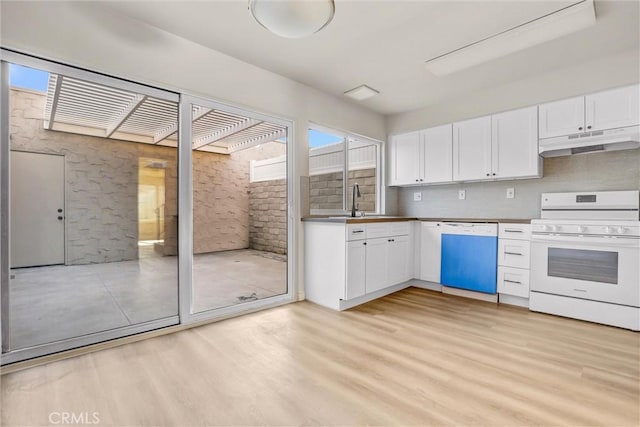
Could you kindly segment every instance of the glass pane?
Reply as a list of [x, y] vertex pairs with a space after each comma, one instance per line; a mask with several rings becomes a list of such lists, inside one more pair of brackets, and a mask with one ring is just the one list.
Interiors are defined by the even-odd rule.
[[164, 132], [177, 124], [177, 104], [127, 91], [22, 67], [12, 66], [10, 96], [11, 153], [10, 200], [10, 349], [19, 349], [172, 317], [178, 316], [177, 239], [177, 144], [175, 132]]
[[377, 213], [377, 167], [378, 145], [374, 143], [368, 143], [357, 140], [350, 140], [348, 152], [349, 166], [349, 181], [348, 185], [349, 205], [349, 210], [353, 201], [353, 194], [354, 184], [358, 183], [360, 194], [359, 198], [356, 191], [356, 202], [357, 210], [363, 212]]
[[346, 210], [344, 191], [344, 167], [345, 163], [344, 152], [344, 138], [339, 136], [311, 129], [309, 129], [309, 163], [310, 185], [309, 189], [310, 199], [310, 208], [312, 213], [326, 211], [342, 211]]
[[587, 250], [583, 250], [560, 248], [548, 248], [548, 275], [550, 276], [580, 280], [614, 284], [618, 284], [618, 253], [614, 252]]
[[193, 293], [192, 312], [200, 312], [240, 304], [287, 293], [287, 191], [286, 128], [199, 106], [193, 106], [193, 247], [194, 251], [193, 270]]

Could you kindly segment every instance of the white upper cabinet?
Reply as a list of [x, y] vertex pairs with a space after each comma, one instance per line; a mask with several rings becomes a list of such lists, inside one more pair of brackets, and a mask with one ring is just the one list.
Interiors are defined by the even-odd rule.
[[640, 124], [640, 84], [601, 92], [584, 96], [539, 105], [539, 135], [540, 139], [569, 135], [584, 132], [589, 132], [636, 125]]
[[541, 159], [538, 153], [538, 114], [537, 107], [526, 108], [493, 115], [491, 119], [492, 123], [492, 177], [499, 178], [508, 178], [539, 176], [541, 169]]
[[406, 185], [419, 183], [420, 175], [420, 163], [421, 141], [420, 132], [412, 132], [406, 134], [396, 135], [392, 138], [391, 157], [392, 163], [390, 181], [390, 185]]
[[451, 182], [453, 179], [453, 163], [452, 159], [453, 153], [453, 139], [452, 124], [440, 126], [421, 131], [423, 152], [420, 158], [423, 162], [423, 177], [421, 177], [425, 183], [430, 183]]
[[453, 180], [458, 181], [474, 180], [485, 179], [491, 177], [491, 116], [486, 116], [478, 118], [455, 123], [453, 125]]
[[548, 138], [578, 133], [584, 131], [584, 112], [585, 108], [584, 101], [584, 96], [539, 105], [539, 138]]
[[625, 87], [585, 96], [585, 123], [587, 131], [595, 131], [637, 125], [640, 123], [640, 112], [639, 108], [640, 100], [640, 85], [636, 85], [629, 87]]

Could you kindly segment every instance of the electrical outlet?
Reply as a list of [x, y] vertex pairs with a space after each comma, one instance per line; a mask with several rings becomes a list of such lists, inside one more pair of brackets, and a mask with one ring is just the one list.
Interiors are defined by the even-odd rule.
[[509, 199], [513, 199], [515, 196], [515, 189], [513, 188], [507, 188], [506, 191], [506, 198]]
[[421, 201], [422, 199], [422, 193], [420, 192], [414, 192], [413, 195], [413, 200], [416, 201]]
[[459, 190], [458, 193], [458, 199], [461, 200], [465, 200], [466, 198], [466, 190]]

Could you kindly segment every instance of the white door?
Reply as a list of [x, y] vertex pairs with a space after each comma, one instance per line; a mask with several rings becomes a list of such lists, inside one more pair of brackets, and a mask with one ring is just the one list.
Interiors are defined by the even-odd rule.
[[537, 107], [530, 107], [494, 115], [492, 117], [492, 176], [499, 178], [510, 178], [532, 176], [539, 176], [540, 160], [538, 149], [538, 126]]
[[347, 243], [347, 258], [346, 262], [347, 270], [347, 276], [345, 298], [347, 300], [361, 296], [365, 294], [366, 266], [366, 242], [362, 240], [357, 241], [351, 241]]
[[585, 103], [585, 98], [582, 96], [539, 105], [539, 137], [542, 139], [573, 134], [585, 131], [584, 123]]
[[450, 182], [453, 178], [453, 133], [452, 124], [449, 124], [428, 129], [422, 131], [423, 152], [422, 157], [424, 164], [423, 168], [424, 172], [424, 183]]
[[431, 282], [440, 283], [441, 263], [441, 234], [442, 228], [439, 223], [429, 222], [421, 222], [420, 265], [420, 279]]
[[388, 239], [390, 241], [388, 253], [388, 285], [394, 285], [410, 279], [409, 264], [410, 251], [409, 244], [409, 236], [395, 236]]
[[453, 177], [454, 181], [476, 180], [491, 178], [491, 116], [486, 116], [453, 124]]
[[633, 85], [635, 86], [620, 88], [585, 96], [585, 104], [586, 130], [591, 131], [602, 130], [628, 126], [638, 125], [640, 122], [640, 113], [639, 109], [640, 97], [640, 85]]
[[383, 238], [369, 239], [367, 240], [366, 259], [366, 293], [370, 293], [384, 288], [388, 286], [388, 267], [387, 263], [388, 259], [388, 238], [384, 237]]
[[412, 132], [412, 133], [397, 135], [392, 138], [392, 167], [391, 185], [402, 185], [419, 183], [420, 175], [419, 167], [420, 165], [419, 155], [420, 151], [420, 132]]
[[64, 156], [11, 151], [11, 171], [10, 232], [11, 268], [60, 264], [64, 264], [64, 160]]

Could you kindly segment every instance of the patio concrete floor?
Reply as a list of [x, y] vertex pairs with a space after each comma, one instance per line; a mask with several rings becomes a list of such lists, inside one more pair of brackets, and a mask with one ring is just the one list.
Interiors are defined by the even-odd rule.
[[[141, 251], [142, 258], [133, 261], [73, 266], [55, 266], [15, 269], [11, 270], [10, 293], [10, 337], [13, 350], [178, 315], [177, 257], [160, 257]], [[287, 278], [286, 257], [272, 253], [247, 249], [195, 255], [193, 270], [193, 303], [194, 313], [287, 293]]]

